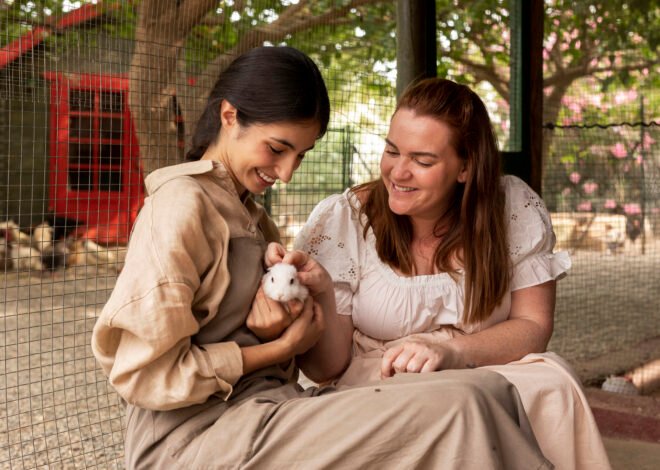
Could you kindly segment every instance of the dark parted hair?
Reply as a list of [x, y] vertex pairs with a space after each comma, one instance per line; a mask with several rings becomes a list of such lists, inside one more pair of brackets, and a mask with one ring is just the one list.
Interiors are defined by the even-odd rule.
[[[465, 274], [465, 323], [473, 324], [487, 319], [508, 291], [510, 279], [510, 264], [508, 252], [507, 227], [504, 214], [505, 196], [500, 184], [501, 168], [497, 140], [485, 106], [480, 98], [468, 87], [446, 79], [433, 78], [422, 80], [409, 86], [399, 100], [396, 110], [407, 109], [420, 116], [431, 117], [446, 124], [451, 130], [453, 147], [466, 166], [467, 178], [465, 183], [459, 183], [449, 210], [445, 214], [438, 213], [439, 221], [434, 234], [442, 239], [434, 255], [434, 265], [442, 272], [455, 273], [452, 260], [459, 259]], [[364, 234], [372, 227], [376, 240], [376, 249], [381, 260], [405, 274], [413, 275], [413, 261], [411, 252], [412, 226], [409, 217], [395, 214], [389, 209], [387, 190], [381, 178], [353, 189], [362, 204], [360, 210], [367, 218]]]
[[221, 125], [220, 114], [220, 107], [222, 100], [226, 100], [237, 109], [237, 121], [244, 128], [256, 123], [263, 124], [279, 122], [298, 122], [316, 120], [320, 126], [319, 138], [325, 134], [329, 121], [330, 107], [327, 89], [318, 67], [306, 54], [292, 47], [263, 47], [255, 48], [237, 57], [220, 75], [209, 96], [205, 109], [197, 123], [192, 139], [191, 149], [186, 156], [186, 160], [199, 160], [208, 148], [218, 137]]

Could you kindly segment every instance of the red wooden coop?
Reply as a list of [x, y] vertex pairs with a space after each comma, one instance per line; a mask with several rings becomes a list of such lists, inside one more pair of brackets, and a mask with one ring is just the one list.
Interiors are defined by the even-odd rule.
[[[144, 197], [143, 176], [140, 168], [138, 143], [128, 105], [128, 78], [124, 75], [53, 72], [38, 74], [44, 77], [50, 90], [50, 101], [48, 107], [48, 211], [56, 218], [74, 220], [79, 235], [107, 244], [125, 243]], [[14, 74], [20, 81], [40, 83], [30, 75], [32, 64], [49, 63], [40, 53], [47, 49], [46, 40], [50, 35], [60, 34], [69, 29], [95, 24], [104, 14], [117, 9], [118, 5], [86, 4], [60, 16], [47, 19], [43, 25], [34, 28], [0, 48], [0, 72]], [[25, 68], [20, 61], [25, 61], [30, 67]], [[35, 127], [35, 134], [39, 133], [42, 127]], [[31, 158], [21, 153], [20, 158]]]
[[128, 105], [128, 79], [124, 76], [84, 74], [44, 73], [45, 78], [50, 82], [49, 164], [49, 210], [56, 216], [75, 220], [81, 224], [79, 235], [107, 244], [125, 243], [144, 197], [142, 173], [139, 160], [139, 147]]

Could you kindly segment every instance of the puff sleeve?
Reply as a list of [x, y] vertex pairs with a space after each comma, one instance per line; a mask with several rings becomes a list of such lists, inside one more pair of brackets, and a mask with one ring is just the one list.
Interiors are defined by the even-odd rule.
[[548, 281], [561, 279], [571, 267], [571, 259], [566, 251], [553, 253], [556, 239], [553, 230], [550, 216], [541, 198], [524, 182], [515, 176], [507, 175], [502, 180], [506, 195], [506, 204], [505, 213], [508, 220], [509, 253], [511, 258], [512, 268], [511, 291], [544, 283]]
[[347, 189], [343, 194], [333, 195], [320, 202], [311, 213], [305, 225], [296, 238], [295, 248], [304, 251], [310, 255], [328, 271], [334, 282], [337, 307], [337, 313], [345, 315], [352, 315], [352, 298], [357, 289], [360, 276], [360, 259], [364, 255], [362, 229], [355, 206], [356, 200]]

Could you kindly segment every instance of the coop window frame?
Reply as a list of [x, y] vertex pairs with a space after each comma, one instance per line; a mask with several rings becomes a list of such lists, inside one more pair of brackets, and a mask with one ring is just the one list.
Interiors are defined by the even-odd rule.
[[[132, 200], [138, 197], [142, 183], [139, 169], [139, 148], [128, 104], [129, 79], [121, 75], [74, 74], [59, 72], [44, 72], [43, 77], [50, 82], [49, 128], [49, 211], [93, 225], [111, 214], [128, 210]], [[92, 160], [88, 165], [79, 163], [72, 166], [70, 148], [71, 142], [92, 145]], [[70, 168], [90, 168], [92, 184], [88, 189], [71, 187]], [[94, 93], [92, 109], [71, 109], [70, 94], [73, 89]], [[72, 117], [92, 119], [91, 137], [71, 136]], [[120, 136], [106, 138], [101, 136], [100, 119], [122, 119]], [[101, 97], [103, 93], [121, 93], [121, 111], [107, 111], [101, 109]], [[104, 145], [120, 146], [117, 161], [102, 163], [100, 152]], [[107, 190], [113, 183], [107, 181], [107, 186], [100, 188], [99, 183], [105, 171], [120, 175], [118, 191]]]

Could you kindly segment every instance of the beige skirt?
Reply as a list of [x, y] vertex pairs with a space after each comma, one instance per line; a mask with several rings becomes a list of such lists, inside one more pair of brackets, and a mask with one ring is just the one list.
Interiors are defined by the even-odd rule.
[[[548, 352], [541, 354], [529, 354], [520, 360], [508, 364], [478, 368], [494, 371], [502, 375], [516, 387], [532, 427], [535, 436], [545, 457], [553, 463], [558, 470], [606, 470], [611, 468], [600, 434], [578, 378], [567, 363], [555, 353]], [[415, 338], [440, 342], [448, 340], [463, 333], [450, 326], [430, 333], [417, 334], [392, 341], [382, 341], [371, 338], [356, 330], [353, 339], [353, 359], [348, 369], [335, 384], [348, 386], [380, 380], [380, 365], [383, 352], [393, 346], [409, 339]]]
[[317, 469], [396, 470], [400, 469], [487, 470], [548, 470], [553, 468], [542, 454], [535, 440], [518, 394], [513, 385], [500, 374], [485, 370], [452, 370], [422, 374], [402, 374], [382, 382], [343, 387], [313, 387], [303, 390], [294, 384], [254, 393], [251, 397], [234, 403], [217, 400], [196, 407], [187, 420], [160, 439], [153, 440], [164, 420], [163, 412], [142, 411], [147, 415], [136, 423], [129, 414], [129, 443], [137, 439], [145, 441], [140, 450], [127, 453], [127, 469], [215, 469], [268, 470]]

